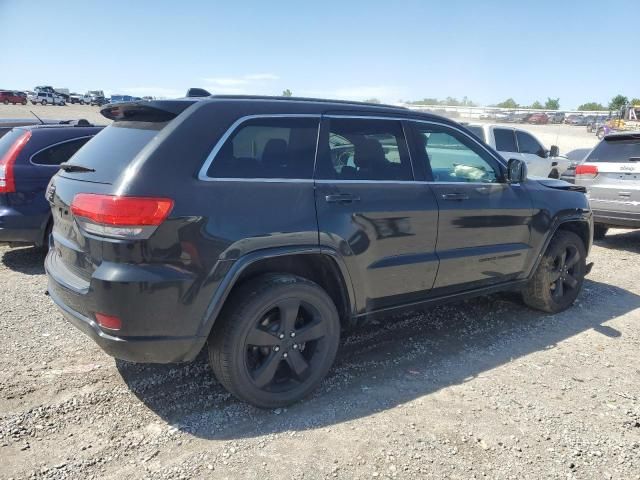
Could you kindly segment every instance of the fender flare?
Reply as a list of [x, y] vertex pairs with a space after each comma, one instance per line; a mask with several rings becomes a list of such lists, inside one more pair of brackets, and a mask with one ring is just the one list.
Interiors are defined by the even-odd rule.
[[315, 246], [286, 246], [259, 250], [248, 253], [237, 259], [228, 261], [230, 265], [213, 295], [202, 318], [198, 329], [197, 336], [206, 338], [211, 331], [229, 295], [243, 272], [250, 266], [257, 262], [272, 258], [295, 255], [307, 255], [311, 254], [327, 256], [335, 261], [347, 289], [346, 294], [347, 305], [352, 316], [356, 313], [355, 295], [350, 275], [343, 259], [336, 251], [330, 248]]
[[589, 252], [592, 242], [592, 238], [593, 232], [591, 219], [592, 217], [592, 211], [579, 209], [574, 213], [565, 215], [560, 214], [555, 217], [554, 218], [542, 245], [536, 257], [536, 259], [531, 269], [527, 278], [531, 278], [535, 273], [549, 244], [561, 225], [572, 222], [580, 222], [586, 224], [590, 231], [591, 238], [584, 248]]

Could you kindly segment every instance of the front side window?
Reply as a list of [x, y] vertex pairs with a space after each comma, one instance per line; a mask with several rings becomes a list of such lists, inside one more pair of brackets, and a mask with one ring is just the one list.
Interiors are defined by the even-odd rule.
[[495, 140], [496, 150], [506, 152], [518, 152], [515, 140], [514, 131], [510, 129], [495, 128], [493, 131]]
[[69, 160], [81, 147], [91, 139], [91, 137], [87, 137], [68, 141], [52, 146], [41, 151], [34, 155], [31, 159], [32, 163], [39, 165], [58, 165]]
[[350, 180], [409, 181], [414, 180], [409, 156], [405, 141], [403, 129], [400, 121], [356, 118], [331, 118], [329, 122], [328, 145], [328, 158], [323, 159], [319, 166], [317, 177], [327, 179]]
[[319, 124], [319, 118], [258, 118], [249, 120], [241, 124], [221, 146], [207, 172], [207, 176], [214, 178], [243, 178], [312, 179]]
[[499, 176], [494, 166], [494, 162], [485, 151], [468, 137], [457, 131], [443, 126], [418, 123], [414, 125], [417, 131], [418, 149], [423, 149], [431, 170], [434, 182], [467, 182], [498, 183]]
[[545, 151], [544, 149], [536, 139], [528, 133], [520, 131], [517, 131], [516, 134], [520, 153], [533, 154], [542, 156]]

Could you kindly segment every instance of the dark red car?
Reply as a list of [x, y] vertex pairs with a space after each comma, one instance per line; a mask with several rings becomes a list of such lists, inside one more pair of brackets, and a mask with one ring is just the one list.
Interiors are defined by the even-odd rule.
[[9, 103], [27, 105], [27, 97], [26, 93], [22, 92], [14, 91], [0, 90], [0, 102], [8, 105]]
[[549, 120], [549, 117], [544, 113], [534, 113], [529, 117], [527, 121], [532, 124], [547, 124]]

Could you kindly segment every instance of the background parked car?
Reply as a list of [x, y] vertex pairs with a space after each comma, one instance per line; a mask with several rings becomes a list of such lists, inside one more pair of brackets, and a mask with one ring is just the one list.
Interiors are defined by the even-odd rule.
[[0, 242], [8, 242], [12, 244], [34, 244], [38, 246], [46, 245], [52, 223], [49, 205], [44, 196], [46, 187], [50, 179], [58, 170], [61, 163], [65, 162], [88, 141], [104, 127], [95, 127], [84, 120], [69, 124], [42, 125], [15, 127], [0, 139]]
[[64, 98], [57, 94], [46, 92], [41, 91], [34, 94], [30, 99], [32, 104], [51, 105], [58, 105], [63, 106], [66, 104]]
[[80, 104], [84, 103], [83, 100], [83, 95], [82, 95], [78, 93], [70, 93], [69, 95], [68, 102], [72, 104]]
[[603, 238], [609, 227], [640, 228], [640, 132], [619, 132], [608, 135], [588, 154], [583, 163], [577, 166], [576, 171], [575, 183], [586, 187], [594, 217], [594, 238]]
[[0, 102], [6, 105], [10, 103], [14, 104], [18, 104], [27, 105], [27, 96], [24, 92], [16, 91], [0, 90]]
[[529, 116], [529, 117], [527, 121], [532, 124], [547, 124], [549, 119], [547, 115], [544, 113], [534, 113]]
[[565, 117], [565, 113], [563, 112], [551, 112], [547, 114], [549, 118], [549, 123], [554, 124], [560, 124], [564, 123]]
[[474, 134], [484, 142], [499, 152], [506, 161], [512, 158], [523, 160], [527, 165], [529, 175], [533, 177], [541, 177], [560, 178], [561, 174], [569, 167], [570, 162], [568, 158], [559, 155], [559, 150], [557, 146], [552, 146], [548, 151], [537, 138], [530, 133], [521, 129], [505, 126], [486, 124], [482, 125], [476, 124], [464, 125]]

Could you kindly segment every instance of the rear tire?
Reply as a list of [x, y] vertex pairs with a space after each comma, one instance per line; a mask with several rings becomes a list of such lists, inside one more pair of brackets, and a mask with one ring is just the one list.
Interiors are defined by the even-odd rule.
[[550, 173], [548, 177], [552, 179], [559, 179], [560, 177], [560, 175], [557, 169], [553, 169]]
[[325, 291], [315, 283], [297, 276], [286, 274], [266, 274], [246, 282], [232, 293], [214, 327], [208, 342], [209, 362], [220, 383], [231, 393], [240, 399], [260, 408], [273, 408], [287, 406], [303, 398], [315, 389], [328, 372], [335, 358], [340, 338], [340, 323], [338, 313], [334, 303]]
[[609, 228], [604, 225], [600, 224], [595, 224], [594, 227], [594, 232], [593, 236], [594, 240], [603, 240], [605, 237], [608, 230], [608, 229]]
[[572, 305], [580, 292], [583, 283], [586, 270], [586, 250], [582, 239], [571, 231], [559, 230], [555, 234], [538, 266], [534, 275], [528, 283], [522, 293], [524, 303], [529, 307], [550, 313], [559, 313]]

